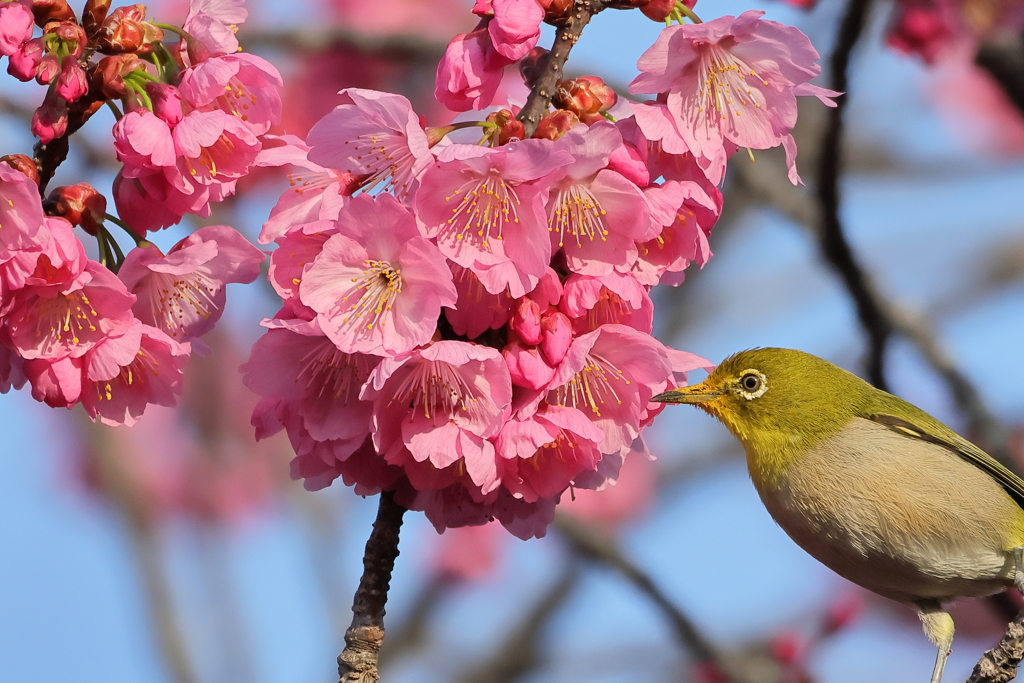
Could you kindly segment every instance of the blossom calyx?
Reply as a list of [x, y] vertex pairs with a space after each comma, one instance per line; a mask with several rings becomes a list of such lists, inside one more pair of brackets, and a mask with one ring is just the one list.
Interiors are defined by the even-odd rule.
[[87, 43], [87, 39], [84, 29], [76, 23], [69, 21], [52, 21], [46, 24], [43, 34], [43, 42], [47, 52], [56, 56], [58, 62], [66, 56], [81, 57]]
[[0, 157], [0, 162], [7, 165], [31, 179], [38, 187], [39, 181], [39, 176], [38, 169], [34, 162], [30, 157], [20, 154], [13, 154]]
[[487, 115], [486, 122], [495, 124], [497, 127], [491, 135], [492, 146], [498, 146], [506, 144], [513, 140], [522, 140], [525, 136], [525, 129], [523, 124], [515, 118], [511, 111], [507, 109], [502, 109]]
[[533, 135], [534, 138], [548, 139], [553, 141], [557, 140], [570, 130], [581, 122], [579, 117], [573, 112], [567, 109], [559, 109], [542, 117]]
[[150, 52], [152, 43], [163, 40], [163, 31], [147, 21], [145, 5], [137, 4], [116, 8], [104, 19], [96, 38], [96, 44], [99, 51], [106, 54]]
[[128, 87], [123, 78], [137, 69], [144, 69], [147, 63], [139, 58], [134, 54], [120, 54], [106, 57], [100, 60], [91, 73], [91, 84], [94, 89], [109, 99], [119, 99], [125, 97], [128, 93]]
[[53, 189], [43, 202], [43, 209], [47, 215], [63, 217], [73, 226], [80, 226], [89, 234], [95, 236], [106, 212], [106, 198], [89, 184], [84, 182], [69, 186], [61, 186]]
[[609, 110], [617, 101], [617, 94], [602, 79], [592, 76], [585, 76], [560, 82], [552, 99], [552, 103], [558, 108], [570, 110], [585, 122], [590, 123], [601, 119], [600, 113]]
[[95, 38], [108, 14], [111, 4], [111, 0], [87, 0], [86, 4], [84, 8], [81, 23], [86, 34], [90, 41]]
[[55, 21], [65, 21], [74, 22], [76, 18], [73, 10], [71, 9], [66, 0], [32, 0], [32, 11], [37, 25], [41, 27], [45, 27], [47, 23]]

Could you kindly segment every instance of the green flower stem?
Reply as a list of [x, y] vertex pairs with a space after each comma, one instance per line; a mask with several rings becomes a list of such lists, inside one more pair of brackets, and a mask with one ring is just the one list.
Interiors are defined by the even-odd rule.
[[703, 23], [701, 19], [689, 8], [685, 6], [682, 2], [677, 2], [676, 8], [681, 14], [691, 20], [694, 24], [698, 24]]
[[118, 218], [108, 213], [104, 214], [104, 220], [111, 222], [118, 226], [123, 230], [135, 241], [137, 246], [142, 246], [149, 243], [146, 239], [139, 235], [137, 232], [124, 222]]
[[123, 114], [117, 106], [112, 100], [106, 100], [105, 105], [112, 111], [114, 116], [116, 120], [120, 120], [123, 116]]

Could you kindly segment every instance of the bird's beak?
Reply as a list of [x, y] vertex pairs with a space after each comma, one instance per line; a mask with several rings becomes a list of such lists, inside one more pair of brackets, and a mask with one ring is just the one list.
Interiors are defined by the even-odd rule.
[[698, 404], [716, 400], [722, 396], [721, 392], [716, 391], [709, 387], [706, 381], [696, 385], [680, 388], [658, 394], [650, 399], [652, 402], [682, 404]]

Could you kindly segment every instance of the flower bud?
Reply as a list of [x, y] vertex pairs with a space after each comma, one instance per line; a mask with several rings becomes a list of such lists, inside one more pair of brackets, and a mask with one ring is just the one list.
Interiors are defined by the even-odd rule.
[[55, 88], [49, 88], [41, 105], [37, 108], [32, 117], [31, 126], [32, 133], [40, 138], [41, 142], [45, 144], [64, 135], [67, 129], [68, 119], [68, 111], [67, 102], [56, 94]]
[[510, 322], [510, 326], [523, 342], [530, 345], [538, 345], [542, 339], [541, 328], [540, 324], [542, 311], [540, 306], [530, 298], [521, 298], [517, 304]]
[[573, 6], [573, 0], [538, 0], [538, 2], [545, 10], [544, 22], [553, 25], [558, 26], [565, 22], [571, 14]]
[[617, 94], [598, 77], [590, 76], [585, 76], [560, 82], [552, 99], [553, 103], [556, 107], [572, 111], [584, 122], [591, 123], [601, 118], [600, 113], [609, 110], [617, 101]]
[[76, 18], [74, 13], [68, 4], [66, 0], [32, 0], [32, 11], [37, 25], [41, 27], [45, 27], [47, 23], [55, 21], [62, 22], [74, 22]]
[[[658, 22], [664, 22], [666, 18], [670, 15], [675, 8], [676, 4], [676, 0], [650, 0], [639, 7], [640, 11], [647, 17], [652, 20]], [[689, 3], [683, 3], [690, 7], [695, 4], [695, 0]]]
[[69, 55], [63, 61], [60, 74], [57, 79], [56, 88], [57, 95], [69, 102], [75, 101], [87, 92], [88, 86], [86, 74], [76, 59]]
[[824, 634], [830, 635], [844, 628], [859, 617], [864, 609], [864, 602], [859, 594], [846, 594], [833, 602], [828, 608], [822, 628]]
[[84, 29], [76, 23], [69, 21], [58, 22], [54, 21], [47, 24], [44, 29], [43, 41], [47, 52], [55, 54], [59, 60], [68, 55], [78, 58], [83, 54], [87, 41]]
[[177, 88], [167, 84], [156, 82], [148, 82], [145, 87], [147, 93], [150, 97], [153, 105], [153, 112], [170, 126], [175, 126], [183, 117], [180, 95]]
[[19, 80], [26, 82], [36, 77], [44, 52], [42, 38], [36, 38], [22, 43], [14, 54], [10, 55], [8, 67], [8, 73]]
[[520, 73], [527, 87], [532, 87], [543, 71], [547, 61], [548, 50], [540, 47], [534, 47], [520, 62], [519, 67]]
[[99, 32], [111, 6], [111, 0], [87, 0], [83, 13], [82, 20], [82, 25], [88, 38], [92, 41]]
[[18, 154], [13, 154], [0, 157], [0, 163], [4, 163], [28, 177], [38, 186], [39, 180], [38, 169], [32, 159], [26, 155]]
[[146, 31], [144, 25], [146, 16], [145, 11], [145, 6], [137, 4], [115, 8], [104, 20], [96, 36], [96, 43], [98, 51], [108, 55], [137, 52], [143, 45]]
[[541, 138], [548, 139], [553, 141], [558, 139], [580, 122], [579, 117], [571, 111], [564, 109], [559, 109], [544, 116], [540, 121], [533, 135], [534, 138]]
[[42, 85], [47, 85], [55, 79], [61, 73], [61, 66], [58, 57], [54, 54], [45, 54], [41, 58], [37, 67], [35, 77], [37, 82]]
[[139, 68], [145, 68], [147, 63], [132, 54], [122, 54], [103, 58], [91, 72], [91, 81], [94, 89], [108, 99], [119, 99], [127, 95], [128, 89], [124, 81], [124, 77]]
[[89, 184], [84, 182], [71, 186], [55, 187], [43, 202], [43, 208], [47, 215], [62, 217], [74, 226], [79, 225], [89, 234], [95, 236], [106, 212], [106, 198]]
[[511, 111], [507, 109], [502, 109], [487, 116], [485, 121], [498, 125], [496, 138], [492, 138], [497, 145], [504, 145], [514, 139], [522, 140], [525, 136], [525, 130], [523, 124], [515, 119]]
[[513, 384], [536, 390], [542, 389], [549, 384], [554, 377], [556, 369], [548, 365], [544, 360], [536, 347], [528, 347], [519, 342], [514, 342], [503, 348], [502, 353], [510, 374]]
[[561, 362], [568, 350], [573, 338], [571, 321], [563, 312], [553, 311], [544, 314], [540, 324], [542, 336], [540, 344], [540, 350], [547, 363], [554, 366]]

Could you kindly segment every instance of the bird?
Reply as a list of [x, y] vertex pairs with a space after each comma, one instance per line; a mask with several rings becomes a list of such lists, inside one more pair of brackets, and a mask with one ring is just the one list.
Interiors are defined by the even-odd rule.
[[1024, 588], [1024, 481], [985, 452], [924, 411], [825, 360], [795, 349], [757, 348], [733, 354], [716, 367], [703, 382], [660, 393], [650, 400], [660, 403], [692, 404], [718, 419], [743, 445], [750, 477], [767, 511], [795, 543], [839, 575], [873, 592], [917, 609], [925, 633], [938, 649], [930, 683], [940, 683], [953, 640], [954, 624], [946, 606], [958, 597], [991, 595], [1008, 587]]

